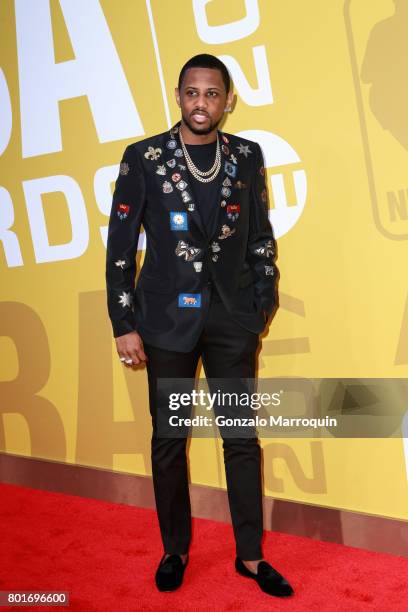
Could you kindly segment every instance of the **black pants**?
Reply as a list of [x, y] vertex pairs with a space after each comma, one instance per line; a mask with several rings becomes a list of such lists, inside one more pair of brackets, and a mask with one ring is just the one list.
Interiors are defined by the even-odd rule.
[[[184, 554], [188, 552], [191, 536], [191, 512], [188, 482], [186, 447], [187, 438], [161, 438], [156, 436], [156, 384], [157, 378], [194, 378], [198, 362], [201, 355], [206, 378], [254, 378], [258, 335], [248, 331], [232, 321], [222, 302], [215, 297], [211, 302], [209, 313], [199, 340], [193, 351], [186, 353], [169, 351], [143, 344], [148, 360], [147, 365], [150, 408], [153, 424], [152, 447], [152, 472], [158, 519], [165, 552], [172, 554]], [[245, 560], [253, 560], [262, 558], [261, 540], [263, 533], [261, 470], [261, 452], [257, 437], [231, 438], [223, 437], [224, 459], [229, 503], [236, 545], [236, 555]]]

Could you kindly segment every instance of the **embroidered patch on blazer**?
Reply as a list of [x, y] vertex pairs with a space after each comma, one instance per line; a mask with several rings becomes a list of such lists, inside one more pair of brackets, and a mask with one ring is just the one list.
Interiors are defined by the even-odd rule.
[[239, 153], [243, 155], [247, 158], [248, 156], [248, 154], [252, 154], [252, 152], [249, 147], [248, 145], [243, 145], [241, 142], [237, 147]]
[[268, 257], [274, 255], [274, 250], [272, 242], [272, 240], [268, 240], [265, 244], [255, 249], [255, 253], [260, 256]]
[[225, 239], [229, 237], [233, 234], [235, 233], [236, 229], [231, 229], [228, 225], [224, 224], [221, 229], [221, 234], [217, 237], [220, 239]]
[[177, 188], [181, 191], [185, 190], [187, 186], [187, 184], [184, 180], [180, 180], [176, 185]]
[[123, 203], [119, 203], [116, 207], [116, 211], [118, 216], [121, 221], [127, 218], [129, 214], [130, 207], [131, 206]]
[[231, 204], [227, 205], [227, 214], [228, 218], [234, 221], [238, 219], [240, 212], [240, 204]]
[[147, 151], [144, 154], [145, 158], [149, 159], [153, 161], [157, 160], [160, 156], [162, 152], [162, 148], [155, 148], [151, 146], [149, 146]]
[[176, 231], [184, 231], [188, 230], [187, 212], [170, 211], [170, 226], [171, 230]]
[[230, 177], [235, 178], [237, 171], [237, 169], [235, 165], [228, 161], [226, 161], [224, 167], [225, 173], [230, 176]]
[[124, 162], [123, 162], [121, 163], [120, 164], [120, 174], [123, 175], [127, 175], [129, 172], [130, 168], [128, 163]]
[[182, 240], [180, 240], [177, 245], [175, 251], [176, 255], [185, 259], [183, 260], [190, 262], [201, 252], [201, 248], [194, 247]]
[[179, 294], [178, 299], [178, 306], [184, 308], [201, 308], [201, 294], [192, 294], [182, 293], [184, 294]]
[[172, 184], [168, 181], [165, 181], [162, 186], [162, 189], [164, 193], [168, 194], [172, 192], [173, 192], [173, 188]]
[[192, 199], [191, 195], [186, 191], [185, 190], [181, 192], [181, 196], [184, 203], [187, 203], [191, 201]]
[[118, 301], [122, 306], [123, 308], [128, 307], [130, 307], [132, 303], [132, 296], [130, 292], [129, 292], [121, 291], [123, 292], [119, 295], [119, 299]]

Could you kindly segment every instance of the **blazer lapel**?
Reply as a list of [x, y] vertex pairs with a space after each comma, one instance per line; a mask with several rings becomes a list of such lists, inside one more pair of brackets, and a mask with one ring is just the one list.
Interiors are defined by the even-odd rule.
[[233, 186], [237, 176], [237, 159], [231, 148], [229, 138], [221, 132], [218, 132], [221, 144], [221, 169], [222, 177], [220, 183], [220, 187], [212, 232], [211, 236], [211, 240], [218, 240], [221, 229], [221, 220], [227, 213], [227, 209], [230, 203]]

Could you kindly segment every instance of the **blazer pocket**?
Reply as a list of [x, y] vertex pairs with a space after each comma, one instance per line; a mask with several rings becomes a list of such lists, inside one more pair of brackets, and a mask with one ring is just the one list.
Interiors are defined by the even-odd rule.
[[244, 288], [252, 284], [254, 280], [253, 274], [251, 269], [250, 269], [241, 274], [241, 275], [238, 281], [238, 288]]
[[174, 290], [174, 283], [173, 279], [158, 277], [153, 277], [145, 275], [141, 275], [138, 280], [136, 285], [136, 289], [140, 289], [144, 291], [155, 293], [172, 293]]

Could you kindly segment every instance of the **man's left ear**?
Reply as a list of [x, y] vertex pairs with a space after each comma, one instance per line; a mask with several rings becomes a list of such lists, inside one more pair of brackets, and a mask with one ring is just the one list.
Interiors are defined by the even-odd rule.
[[179, 90], [176, 86], [175, 91], [175, 93], [176, 101], [179, 107], [180, 107], [180, 95]]
[[231, 90], [227, 95], [227, 97], [225, 107], [225, 112], [231, 112], [233, 103], [234, 101], [234, 94]]

